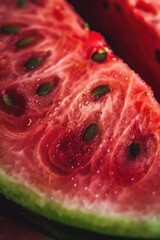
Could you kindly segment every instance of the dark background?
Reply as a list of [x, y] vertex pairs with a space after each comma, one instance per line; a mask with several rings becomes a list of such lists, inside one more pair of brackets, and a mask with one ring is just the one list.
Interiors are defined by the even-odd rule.
[[[11, 206], [11, 205], [6, 199], [1, 196], [0, 197], [0, 240], [51, 240], [50, 238], [40, 233], [34, 229], [21, 218], [16, 211], [16, 209]], [[54, 240], [53, 237], [52, 240]]]

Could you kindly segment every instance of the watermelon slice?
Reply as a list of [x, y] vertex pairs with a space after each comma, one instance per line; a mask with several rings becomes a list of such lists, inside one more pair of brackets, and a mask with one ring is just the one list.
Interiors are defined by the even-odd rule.
[[[159, 202], [160, 192], [159, 184], [160, 158], [160, 106], [154, 98], [150, 87], [144, 82], [120, 59], [114, 55], [102, 36], [98, 33], [89, 31], [82, 19], [75, 13], [68, 3], [63, 0], [12, 1], [8, 0], [0, 0], [0, 82], [0, 181], [0, 192], [26, 209], [51, 221], [55, 221], [73, 227], [105, 235], [150, 238], [160, 238], [160, 206]], [[99, 234], [97, 239], [102, 239]], [[76, 239], [80, 239], [78, 234]], [[68, 235], [66, 239], [71, 239]]]
[[110, 43], [114, 50], [116, 54], [123, 58], [134, 70], [139, 73], [142, 78], [152, 87], [156, 98], [160, 103], [160, 39], [160, 29], [159, 31], [160, 21], [159, 15], [160, 7], [160, 0], [99, 0], [101, 1], [91, 0], [86, 1], [84, 0], [74, 0], [70, 1], [73, 3], [84, 17], [90, 23], [92, 27], [100, 31], [105, 35], [107, 39], [110, 39]]

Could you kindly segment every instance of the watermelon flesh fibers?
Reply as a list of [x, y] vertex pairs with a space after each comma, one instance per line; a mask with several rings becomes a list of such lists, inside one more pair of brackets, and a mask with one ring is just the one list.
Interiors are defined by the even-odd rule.
[[160, 147], [160, 108], [152, 93], [151, 88], [120, 59], [114, 55], [102, 36], [98, 33], [88, 30], [83, 20], [75, 13], [70, 5], [63, 0], [31, 1], [7, 1], [0, 0], [0, 7], [0, 112], [0, 192], [24, 207], [46, 218], [75, 227], [107, 235], [135, 237], [160, 238], [160, 206], [159, 202], [160, 192], [159, 184], [160, 180]]
[[91, 24], [91, 27], [100, 31], [105, 35], [107, 39], [110, 39], [110, 43], [114, 50], [116, 54], [124, 59], [135, 71], [139, 73], [142, 78], [151, 86], [154, 92], [156, 98], [160, 103], [160, 39], [160, 21], [159, 17], [160, 5], [160, 0], [100, 0], [101, 1], [91, 0], [86, 1], [84, 0], [75, 0], [77, 1], [70, 0], [80, 12], [85, 19]]

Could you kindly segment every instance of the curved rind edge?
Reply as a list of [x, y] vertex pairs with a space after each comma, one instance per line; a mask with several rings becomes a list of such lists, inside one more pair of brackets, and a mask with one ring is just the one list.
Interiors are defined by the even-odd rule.
[[94, 214], [87, 212], [83, 212], [78, 209], [70, 209], [65, 207], [58, 203], [53, 200], [49, 199], [37, 191], [28, 186], [26, 186], [12, 177], [8, 176], [4, 171], [0, 170], [0, 192], [11, 200], [15, 202], [25, 208], [47, 219], [56, 221], [63, 224], [74, 227], [80, 228], [94, 232], [104, 234], [121, 237], [122, 236], [135, 238], [154, 239], [160, 239], [160, 217], [141, 219], [134, 219], [128, 218], [103, 216]]

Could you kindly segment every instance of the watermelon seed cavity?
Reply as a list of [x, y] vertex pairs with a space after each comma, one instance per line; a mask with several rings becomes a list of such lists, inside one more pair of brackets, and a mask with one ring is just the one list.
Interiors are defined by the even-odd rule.
[[42, 96], [48, 94], [51, 90], [53, 86], [54, 85], [50, 82], [47, 82], [43, 83], [38, 87], [36, 93], [38, 94], [36, 95]]
[[38, 56], [34, 56], [30, 58], [26, 61], [25, 66], [25, 68], [28, 70], [33, 70], [39, 66], [42, 62], [42, 58]]
[[92, 90], [92, 94], [96, 100], [97, 99], [98, 99], [107, 94], [110, 90], [109, 86], [107, 85], [101, 85], [96, 87]]
[[23, 115], [26, 111], [26, 101], [24, 97], [14, 89], [9, 89], [11, 90], [7, 90], [7, 92], [1, 96], [0, 106], [4, 112], [11, 115], [16, 116], [18, 117]]
[[97, 124], [95, 123], [91, 123], [86, 129], [83, 135], [83, 140], [86, 141], [90, 141], [94, 139], [97, 135], [99, 131], [99, 128]]
[[134, 157], [132, 158], [136, 158], [140, 155], [141, 151], [141, 148], [139, 143], [137, 142], [132, 142], [129, 147], [129, 152], [130, 156]]
[[21, 39], [16, 42], [16, 47], [19, 48], [24, 48], [32, 44], [33, 44], [34, 40], [33, 38], [29, 37], [25, 37]]
[[2, 28], [0, 29], [2, 33], [7, 34], [18, 34], [19, 32], [19, 30], [16, 26], [12, 25], [5, 25], [0, 27]]
[[93, 53], [92, 58], [91, 56], [92, 61], [100, 63], [104, 62], [107, 58], [108, 54], [108, 50], [107, 52], [106, 48], [101, 48], [103, 49], [100, 49], [97, 51]]

